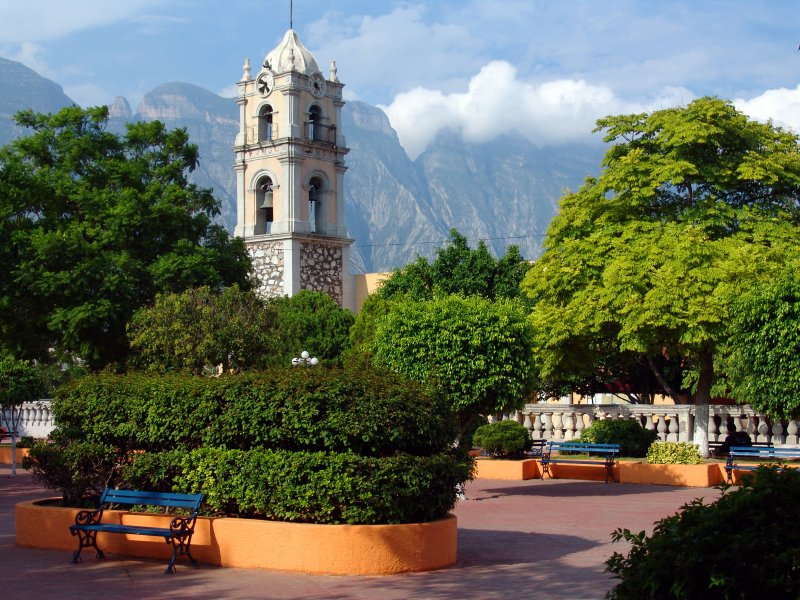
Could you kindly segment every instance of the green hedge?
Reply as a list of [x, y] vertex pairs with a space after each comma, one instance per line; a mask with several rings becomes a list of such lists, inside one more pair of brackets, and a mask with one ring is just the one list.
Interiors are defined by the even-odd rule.
[[176, 448], [220, 447], [246, 449], [260, 447], [293, 450], [348, 452], [369, 456], [384, 456], [398, 452], [423, 455], [444, 451], [455, 437], [455, 426], [443, 398], [432, 391], [393, 374], [367, 370], [352, 371], [333, 369], [277, 369], [266, 373], [207, 378], [175, 375], [163, 376], [142, 375], [86, 377], [62, 390], [54, 403], [53, 412], [60, 431], [67, 438], [110, 444], [123, 450], [166, 451]]
[[650, 445], [659, 438], [655, 431], [644, 429], [636, 420], [626, 419], [605, 419], [592, 422], [591, 426], [583, 431], [579, 439], [583, 442], [620, 444], [620, 455], [630, 457], [644, 457]]
[[456, 431], [454, 418], [441, 395], [399, 376], [362, 367], [358, 370], [320, 369], [279, 369], [264, 373], [209, 378], [175, 375], [92, 376], [80, 380], [60, 392], [53, 407], [57, 427], [50, 442], [34, 445], [28, 463], [39, 481], [62, 492], [66, 505], [92, 505], [104, 486], [167, 491], [201, 492], [207, 495], [206, 511], [288, 521], [323, 523], [401, 523], [438, 519], [454, 506], [458, 485], [471, 478], [472, 458], [453, 449]]
[[[206, 494], [206, 511], [250, 517], [297, 522], [368, 524], [430, 521], [445, 516], [455, 503], [458, 484], [471, 477], [472, 462], [467, 456], [448, 452], [425, 457], [402, 454], [381, 458], [360, 456], [351, 453], [301, 452], [259, 449], [249, 451], [203, 448], [187, 452], [181, 451], [136, 456], [123, 472], [122, 483], [128, 487]], [[165, 486], [171, 479], [174, 484]]]

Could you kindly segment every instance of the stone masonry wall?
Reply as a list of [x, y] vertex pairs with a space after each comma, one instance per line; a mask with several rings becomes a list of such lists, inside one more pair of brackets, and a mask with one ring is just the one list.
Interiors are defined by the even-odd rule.
[[302, 289], [325, 292], [329, 295], [341, 306], [343, 301], [343, 285], [342, 281], [343, 265], [342, 252], [341, 247], [318, 244], [303, 243], [300, 248], [300, 284]]
[[271, 242], [266, 241], [249, 243], [248, 248], [253, 262], [254, 274], [258, 280], [257, 292], [263, 297], [275, 297], [284, 295], [285, 256], [284, 258], [283, 242]]

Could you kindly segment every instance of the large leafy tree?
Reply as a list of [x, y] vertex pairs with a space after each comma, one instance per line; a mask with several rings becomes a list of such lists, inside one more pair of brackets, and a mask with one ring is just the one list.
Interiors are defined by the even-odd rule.
[[732, 313], [732, 332], [728, 341], [729, 359], [725, 364], [727, 368], [736, 397], [747, 402], [757, 409], [778, 418], [797, 418], [800, 414], [800, 279], [796, 276], [800, 263], [791, 264], [792, 271], [774, 280], [757, 285], [734, 303]]
[[186, 176], [198, 163], [197, 146], [190, 144], [185, 130], [167, 131], [161, 122], [131, 124], [123, 137], [106, 132], [107, 109], [69, 107], [52, 116], [23, 112], [15, 116], [16, 122], [32, 132], [0, 150], [0, 343], [17, 356], [44, 359], [51, 347], [82, 358], [94, 368], [125, 359], [128, 349], [124, 328], [135, 309], [152, 301], [158, 292], [175, 292], [199, 285], [218, 287], [234, 283], [247, 288], [250, 265], [242, 240], [231, 240], [223, 228], [211, 221], [220, 209], [211, 192], [189, 183]]
[[796, 136], [770, 124], [753, 122], [721, 98], [701, 98], [682, 108], [603, 118], [597, 124], [612, 144], [603, 161], [601, 174], [561, 200], [560, 212], [549, 227], [543, 256], [528, 273], [522, 285], [535, 307], [531, 316], [536, 332], [537, 366], [544, 378], [584, 376], [609, 364], [648, 364], [665, 392], [677, 398], [681, 390], [675, 389], [661, 368], [665, 364], [677, 365], [683, 373], [683, 387], [692, 393], [697, 406], [695, 439], [704, 447], [707, 440], [708, 405], [715, 379], [715, 362], [729, 333], [729, 309], [734, 299], [753, 282], [770, 277], [798, 252], [800, 209], [800, 149]]
[[531, 331], [525, 312], [519, 302], [505, 299], [494, 301], [477, 296], [463, 297], [452, 295], [425, 301], [396, 302], [388, 313], [378, 320], [369, 346], [375, 363], [418, 381], [434, 383], [444, 390], [454, 413], [458, 418], [461, 431], [465, 430], [477, 416], [519, 409], [532, 391], [534, 370]]

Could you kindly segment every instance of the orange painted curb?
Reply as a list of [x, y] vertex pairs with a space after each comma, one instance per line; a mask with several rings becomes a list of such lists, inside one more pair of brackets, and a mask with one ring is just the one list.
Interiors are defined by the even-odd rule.
[[627, 483], [669, 485], [691, 487], [711, 487], [722, 482], [719, 465], [714, 463], [710, 463], [695, 465], [669, 464], [654, 464], [623, 461], [619, 463], [620, 483]]
[[[605, 481], [606, 477], [606, 470], [602, 461], [598, 461], [598, 465], [586, 465], [563, 463], [551, 463], [549, 466], [549, 473], [546, 478], [587, 480], [594, 481]], [[620, 482], [620, 462], [615, 462], [613, 469], [614, 481]], [[540, 473], [544, 472], [540, 463], [538, 467]]]
[[524, 480], [531, 479], [538, 477], [540, 472], [536, 459], [508, 460], [485, 458], [481, 458], [475, 461], [476, 465], [476, 479]]
[[[391, 525], [321, 525], [232, 518], [199, 517], [191, 544], [192, 554], [198, 561], [228, 567], [257, 568], [294, 572], [341, 575], [385, 575], [404, 572], [433, 570], [453, 565], [457, 557], [457, 518], [450, 515], [434, 522]], [[35, 500], [16, 504], [16, 544], [21, 546], [75, 551], [78, 539], [70, 535], [69, 528], [78, 509], [36, 505]], [[97, 537], [98, 545], [107, 553], [169, 560], [172, 548], [160, 538], [100, 533]], [[113, 511], [105, 511], [103, 522], [160, 527], [167, 527], [171, 516]], [[93, 557], [93, 550], [84, 550], [85, 558]]]

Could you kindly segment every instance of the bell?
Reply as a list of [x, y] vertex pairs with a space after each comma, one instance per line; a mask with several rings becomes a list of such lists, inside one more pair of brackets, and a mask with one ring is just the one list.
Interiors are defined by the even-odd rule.
[[264, 197], [262, 202], [259, 206], [260, 209], [273, 208], [273, 192], [274, 191], [270, 190], [264, 193]]

